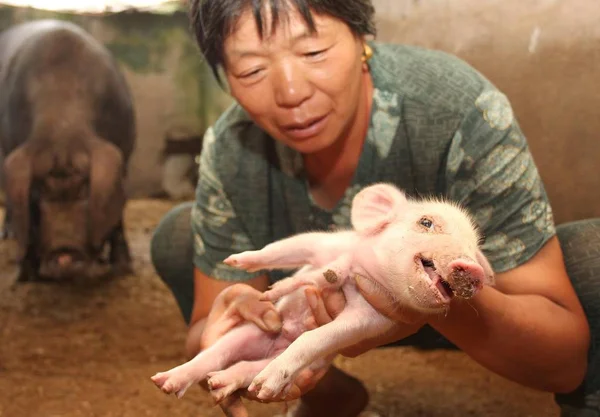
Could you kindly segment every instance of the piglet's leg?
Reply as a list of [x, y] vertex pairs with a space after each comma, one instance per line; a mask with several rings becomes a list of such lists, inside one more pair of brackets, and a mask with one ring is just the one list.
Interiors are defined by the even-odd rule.
[[201, 352], [189, 361], [167, 371], [158, 373], [151, 377], [152, 381], [164, 392], [168, 394], [175, 393], [178, 398], [182, 397], [190, 386], [205, 379], [209, 372], [220, 370], [241, 359], [253, 359], [265, 356], [272, 343], [256, 325], [248, 324], [233, 329], [220, 338], [216, 343]]
[[273, 358], [253, 361], [245, 361], [239, 362], [221, 371], [212, 372], [208, 374], [208, 385], [211, 391], [211, 395], [216, 403], [220, 403], [225, 398], [229, 396], [237, 390], [241, 388], [247, 388], [255, 377]]
[[376, 312], [358, 293], [354, 286], [348, 285], [343, 288], [348, 303], [342, 313], [332, 322], [302, 334], [283, 352], [265, 367], [256, 377], [247, 389], [252, 392], [256, 391], [259, 399], [265, 400], [273, 398], [283, 391], [289, 389], [290, 384], [301, 369], [319, 359], [336, 353], [343, 349], [363, 340], [374, 337], [387, 331], [393, 324], [389, 319]]
[[261, 300], [266, 300], [274, 302], [283, 296], [292, 292], [304, 285], [313, 285], [321, 289], [328, 288], [340, 288], [345, 282], [349, 274], [350, 266], [350, 255], [343, 255], [334, 261], [320, 268], [303, 268], [292, 276], [276, 282], [270, 288], [261, 295]]
[[306, 265], [320, 265], [330, 262], [341, 254], [348, 250], [354, 240], [349, 237], [353, 236], [352, 232], [327, 233], [323, 232], [313, 232], [300, 234], [269, 244], [260, 250], [243, 252], [229, 256], [223, 262], [229, 265], [252, 272], [263, 269], [294, 269]]

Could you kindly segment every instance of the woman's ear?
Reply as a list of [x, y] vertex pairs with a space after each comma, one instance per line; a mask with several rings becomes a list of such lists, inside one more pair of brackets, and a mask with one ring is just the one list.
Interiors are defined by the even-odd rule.
[[407, 203], [406, 195], [400, 190], [391, 184], [379, 183], [364, 188], [353, 198], [351, 212], [351, 221], [352, 225], [356, 231], [362, 234], [372, 234], [377, 233], [384, 229], [387, 225], [398, 218], [402, 213]]
[[373, 54], [373, 51], [369, 44], [365, 41], [367, 40], [363, 40], [363, 53], [361, 59], [363, 63], [367, 63], [369, 61]]

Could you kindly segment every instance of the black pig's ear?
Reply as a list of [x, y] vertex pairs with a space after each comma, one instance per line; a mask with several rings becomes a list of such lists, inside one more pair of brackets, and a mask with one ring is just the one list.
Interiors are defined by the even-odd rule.
[[6, 158], [3, 165], [3, 174], [6, 193], [11, 213], [10, 226], [13, 230], [18, 246], [18, 259], [21, 260], [26, 256], [27, 248], [29, 244], [30, 220], [30, 191], [32, 179], [32, 168], [33, 152], [30, 146], [26, 144], [12, 151]]
[[120, 150], [110, 142], [93, 137], [89, 142], [90, 168], [89, 229], [93, 249], [101, 250], [104, 243], [110, 233], [121, 220], [125, 201], [123, 157]]

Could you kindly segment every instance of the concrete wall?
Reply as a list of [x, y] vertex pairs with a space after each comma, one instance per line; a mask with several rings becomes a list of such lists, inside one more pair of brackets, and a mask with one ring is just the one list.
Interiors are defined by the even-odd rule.
[[[600, 10], [597, 0], [459, 0], [372, 0], [377, 10], [378, 40], [419, 45], [453, 53], [471, 63], [508, 95], [521, 125], [530, 142], [532, 150], [548, 189], [559, 222], [600, 215], [600, 200], [596, 190], [600, 189], [600, 174], [594, 166], [600, 155], [600, 95], [596, 92], [600, 79]], [[161, 190], [160, 154], [166, 133], [177, 127], [199, 135], [231, 101], [220, 89], [203, 63], [191, 38], [185, 13], [159, 14], [133, 12], [102, 16], [79, 16], [5, 7], [0, 9], [0, 28], [33, 18], [54, 17], [74, 20], [106, 44], [122, 65], [135, 97], [139, 131], [138, 146], [132, 160], [129, 188], [133, 196], [151, 195]]]
[[202, 59], [188, 29], [187, 15], [182, 11], [169, 14], [131, 12], [103, 15], [83, 15], [45, 11], [25, 8], [0, 7], [0, 29], [28, 20], [44, 18], [55, 18], [73, 21], [80, 25], [105, 44], [118, 60], [131, 88], [135, 101], [138, 135], [137, 146], [131, 161], [128, 189], [131, 197], [141, 197], [155, 194], [161, 190], [161, 152], [167, 134], [176, 130], [178, 135], [201, 135], [208, 124], [212, 123], [231, 101], [230, 97], [224, 93], [216, 83]]
[[557, 222], [561, 222], [600, 215], [600, 168], [595, 167], [600, 158], [600, 17], [600, 5], [597, 0], [459, 0], [374, 0], [378, 9], [378, 40], [418, 45], [447, 51], [464, 59], [478, 69], [508, 95], [518, 119], [528, 139], [554, 208]]

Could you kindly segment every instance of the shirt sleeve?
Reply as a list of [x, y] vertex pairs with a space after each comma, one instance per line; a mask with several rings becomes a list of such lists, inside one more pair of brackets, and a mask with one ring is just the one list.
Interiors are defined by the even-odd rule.
[[205, 274], [216, 279], [228, 281], [245, 281], [261, 274], [260, 272], [250, 273], [227, 265], [221, 262], [227, 257], [232, 254], [255, 249], [248, 236], [240, 219], [236, 214], [215, 168], [216, 160], [215, 137], [213, 129], [209, 128], [205, 133], [199, 165], [199, 178], [196, 190], [196, 196], [191, 215], [191, 226], [194, 242], [194, 265]]
[[479, 227], [483, 238], [482, 249], [496, 273], [507, 271], [524, 263], [534, 256], [555, 233], [555, 227], [552, 210], [542, 181], [526, 140], [514, 116], [511, 105], [505, 95], [492, 87], [488, 87], [475, 101], [472, 108], [465, 116], [452, 141], [449, 151], [446, 169], [447, 188], [450, 198], [461, 203], [470, 211]]

